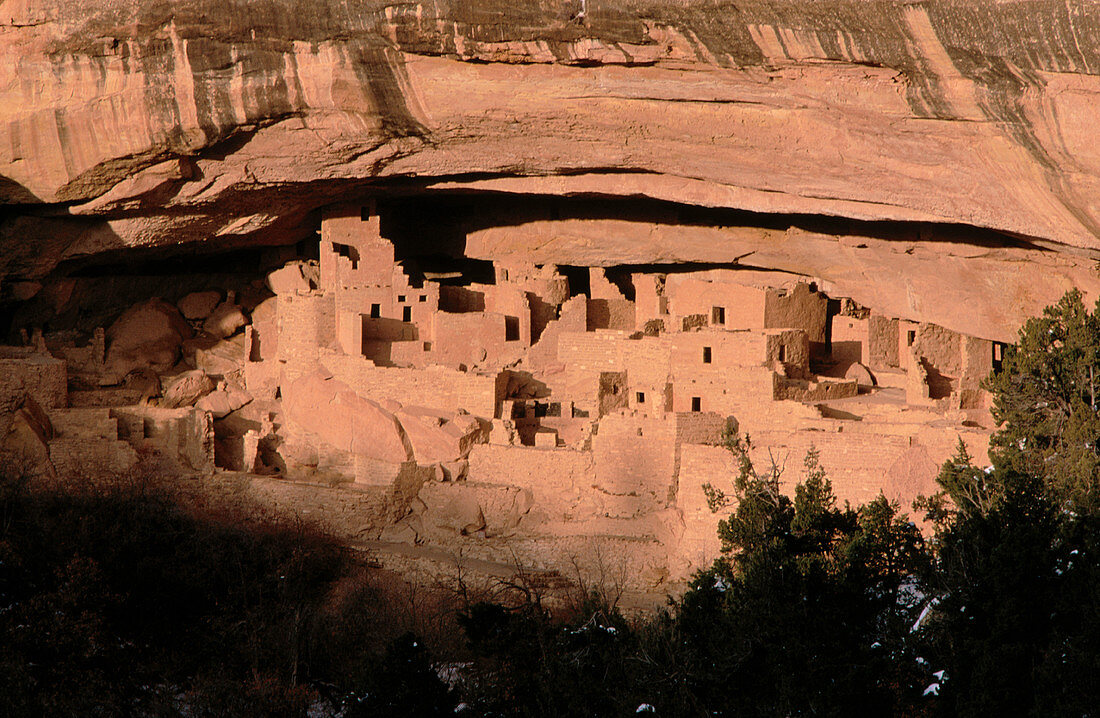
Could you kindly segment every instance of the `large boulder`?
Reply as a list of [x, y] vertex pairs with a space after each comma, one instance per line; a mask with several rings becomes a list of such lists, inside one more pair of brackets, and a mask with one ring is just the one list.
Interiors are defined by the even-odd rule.
[[207, 290], [209, 291], [193, 292], [185, 296], [177, 302], [177, 306], [185, 318], [189, 320], [198, 320], [208, 318], [222, 300], [222, 292], [215, 290]]
[[278, 312], [278, 298], [272, 297], [263, 301], [254, 308], [251, 314], [252, 340], [248, 360], [257, 361], [277, 358], [278, 332], [277, 326]]
[[192, 336], [191, 328], [176, 307], [158, 298], [153, 298], [142, 303], [135, 305], [122, 314], [106, 331], [106, 342], [107, 346], [105, 368], [107, 375], [121, 377], [136, 369], [147, 368], [159, 373], [171, 369], [179, 359], [181, 343]]
[[182, 373], [166, 381], [160, 406], [167, 408], [175, 408], [191, 406], [216, 389], [216, 384], [205, 371], [198, 369]]
[[239, 374], [242, 370], [246, 361], [244, 336], [240, 335], [220, 340], [203, 334], [183, 344], [183, 353], [196, 368], [204, 370], [210, 375], [231, 378]]
[[287, 264], [281, 268], [269, 273], [266, 279], [266, 286], [277, 295], [284, 294], [294, 294], [300, 292], [307, 292], [319, 285], [319, 277], [317, 265], [304, 262], [296, 261]]
[[448, 414], [421, 407], [404, 407], [395, 412], [412, 448], [415, 460], [421, 464], [429, 464], [439, 462], [453, 462], [467, 457], [472, 446], [483, 438], [484, 433], [478, 420], [468, 414]]
[[394, 415], [375, 402], [359, 396], [347, 385], [319, 371], [294, 380], [283, 387], [283, 407], [286, 418], [301, 431], [308, 432], [335, 449], [387, 462], [402, 463], [412, 459], [412, 453], [404, 440], [404, 435]]
[[55, 437], [56, 433], [48, 415], [28, 394], [6, 423], [6, 428], [0, 435], [0, 461], [4, 462], [8, 471], [16, 475], [21, 474], [27, 477], [53, 474], [48, 442]]
[[875, 377], [867, 367], [861, 363], [855, 362], [849, 366], [845, 373], [845, 379], [856, 381], [858, 386], [865, 387], [872, 387], [878, 385]]
[[219, 339], [230, 337], [235, 334], [249, 322], [242, 309], [234, 303], [227, 301], [218, 305], [212, 312], [203, 324], [203, 331], [213, 337]]
[[437, 526], [454, 531], [463, 535], [475, 533], [486, 528], [486, 520], [481, 506], [476, 496], [471, 493], [464, 492], [451, 495], [447, 501], [431, 511], [431, 516]]
[[476, 484], [425, 483], [420, 489], [418, 497], [425, 507], [423, 517], [429, 526], [466, 535], [484, 531], [487, 536], [498, 536], [512, 533], [523, 519], [529, 514], [534, 504], [534, 497], [530, 490], [507, 486]]
[[227, 386], [208, 393], [195, 404], [196, 408], [210, 412], [216, 419], [220, 419], [241, 408], [253, 400], [247, 392], [232, 386]]

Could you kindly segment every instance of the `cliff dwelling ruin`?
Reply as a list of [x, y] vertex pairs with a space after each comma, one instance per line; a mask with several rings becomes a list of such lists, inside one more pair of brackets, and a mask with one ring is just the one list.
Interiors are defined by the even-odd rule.
[[432, 3], [379, 0], [0, 0], [0, 666], [0, 714], [85, 715], [967, 715], [1096, 713], [1100, 533], [1100, 358], [1100, 1], [876, 0], [436, 0]]
[[[717, 556], [716, 521], [701, 487], [734, 471], [723, 437], [733, 430], [752, 437], [758, 461], [784, 464], [792, 487], [807, 449], [816, 447], [841, 501], [864, 502], [882, 493], [904, 505], [933, 490], [936, 471], [960, 439], [983, 461], [992, 424], [980, 380], [998, 365], [1004, 344], [862, 305], [823, 279], [734, 261], [583, 264], [583, 232], [614, 230], [615, 222], [640, 223], [635, 204], [604, 203], [609, 217], [596, 217], [600, 202], [452, 202], [380, 197], [326, 206], [315, 217], [316, 233], [298, 243], [182, 261], [155, 257], [122, 273], [110, 263], [83, 263], [44, 283], [7, 313], [12, 342], [0, 350], [0, 403], [5, 450], [36, 472], [79, 481], [96, 472], [122, 474], [148, 461], [181, 476], [198, 475], [278, 511], [294, 513], [399, 567], [420, 561], [447, 571], [445, 555], [560, 574], [580, 559], [625, 567], [630, 589], [666, 591]], [[504, 233], [530, 232], [570, 243], [569, 264], [539, 261], [550, 242], [503, 243]]]

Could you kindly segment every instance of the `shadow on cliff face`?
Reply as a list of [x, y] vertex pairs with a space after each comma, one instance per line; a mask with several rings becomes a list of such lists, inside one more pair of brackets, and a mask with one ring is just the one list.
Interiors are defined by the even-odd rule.
[[[819, 234], [904, 242], [909, 241], [939, 242], [992, 248], [1013, 247], [1044, 250], [1027, 239], [967, 224], [861, 220], [827, 215], [764, 213], [728, 208], [710, 208], [645, 198], [605, 197], [562, 197], [551, 195], [516, 195], [487, 192], [459, 194], [416, 195], [412, 187], [398, 185], [395, 190], [407, 195], [384, 202], [391, 234], [395, 242], [414, 243], [430, 236], [436, 247], [452, 254], [463, 248], [466, 234], [495, 227], [517, 227], [528, 223], [613, 220], [658, 225], [725, 228], [746, 227], [780, 231], [796, 229]], [[430, 221], [436, 223], [435, 232], [426, 232], [426, 224]]]
[[[0, 337], [19, 325], [63, 329], [103, 325], [130, 305], [152, 296], [182, 295], [188, 291], [222, 287], [226, 275], [246, 275], [251, 281], [275, 260], [264, 263], [264, 250], [271, 246], [292, 247], [299, 258], [317, 258], [302, 242], [316, 237], [317, 220], [312, 211], [318, 203], [281, 189], [267, 188], [243, 192], [232, 201], [198, 212], [164, 206], [184, 182], [202, 178], [195, 175], [159, 188], [151, 195], [140, 195], [127, 210], [110, 212], [108, 216], [75, 214], [67, 204], [43, 202], [22, 184], [0, 175]], [[170, 233], [162, 228], [166, 220], [186, 228], [183, 232], [170, 231], [176, 243], [159, 246], [135, 246], [135, 242], [160, 244]], [[272, 214], [260, 232], [239, 221], [266, 211]]]
[[42, 201], [21, 184], [5, 176], [0, 175], [0, 205], [15, 205], [38, 204]]

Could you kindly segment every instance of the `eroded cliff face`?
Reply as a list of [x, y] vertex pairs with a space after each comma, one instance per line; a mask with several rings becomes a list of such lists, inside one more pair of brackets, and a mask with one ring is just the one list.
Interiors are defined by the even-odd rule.
[[[1100, 151], [1091, 137], [1100, 86], [1100, 7], [1097, 3], [938, 1], [920, 3], [757, 0], [736, 3], [614, 0], [392, 4], [381, 1], [4, 0], [0, 13], [0, 199], [10, 210], [0, 230], [0, 297], [9, 302], [73, 263], [142, 248], [213, 252], [254, 244], [283, 244], [313, 235], [318, 208], [353, 196], [481, 192], [486, 215], [501, 195], [640, 197], [691, 207], [748, 210], [732, 223], [612, 215], [475, 224], [467, 234], [467, 254], [485, 258], [519, 255], [566, 265], [733, 260], [808, 275], [881, 311], [995, 339], [1010, 339], [1020, 321], [1074, 285], [1098, 294]], [[816, 223], [814, 217], [849, 218], [852, 224]]]

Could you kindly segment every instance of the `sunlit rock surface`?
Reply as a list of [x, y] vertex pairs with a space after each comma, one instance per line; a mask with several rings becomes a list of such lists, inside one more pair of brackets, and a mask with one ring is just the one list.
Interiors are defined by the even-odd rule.
[[747, 210], [729, 223], [687, 221], [678, 209], [657, 218], [615, 212], [494, 226], [482, 216], [469, 227], [466, 252], [481, 257], [526, 256], [535, 261], [581, 264], [732, 262], [808, 275], [881, 311], [991, 338], [1010, 339], [1021, 320], [1075, 284], [1095, 294], [1098, 284], [1100, 150], [1094, 140], [1095, 109], [1100, 99], [1100, 5], [1089, 2], [990, 3], [978, 0], [911, 2], [757, 0], [735, 3], [609, 0], [523, 2], [446, 1], [428, 4], [283, 0], [226, 1], [6, 0], [0, 7], [0, 201], [8, 205], [0, 234], [0, 299], [10, 302], [29, 285], [74, 261], [123, 258], [133, 248], [212, 252], [250, 244], [284, 244], [313, 235], [318, 207], [363, 194], [478, 192], [490, 218], [494, 198], [507, 195], [651, 198], [679, 207]]

